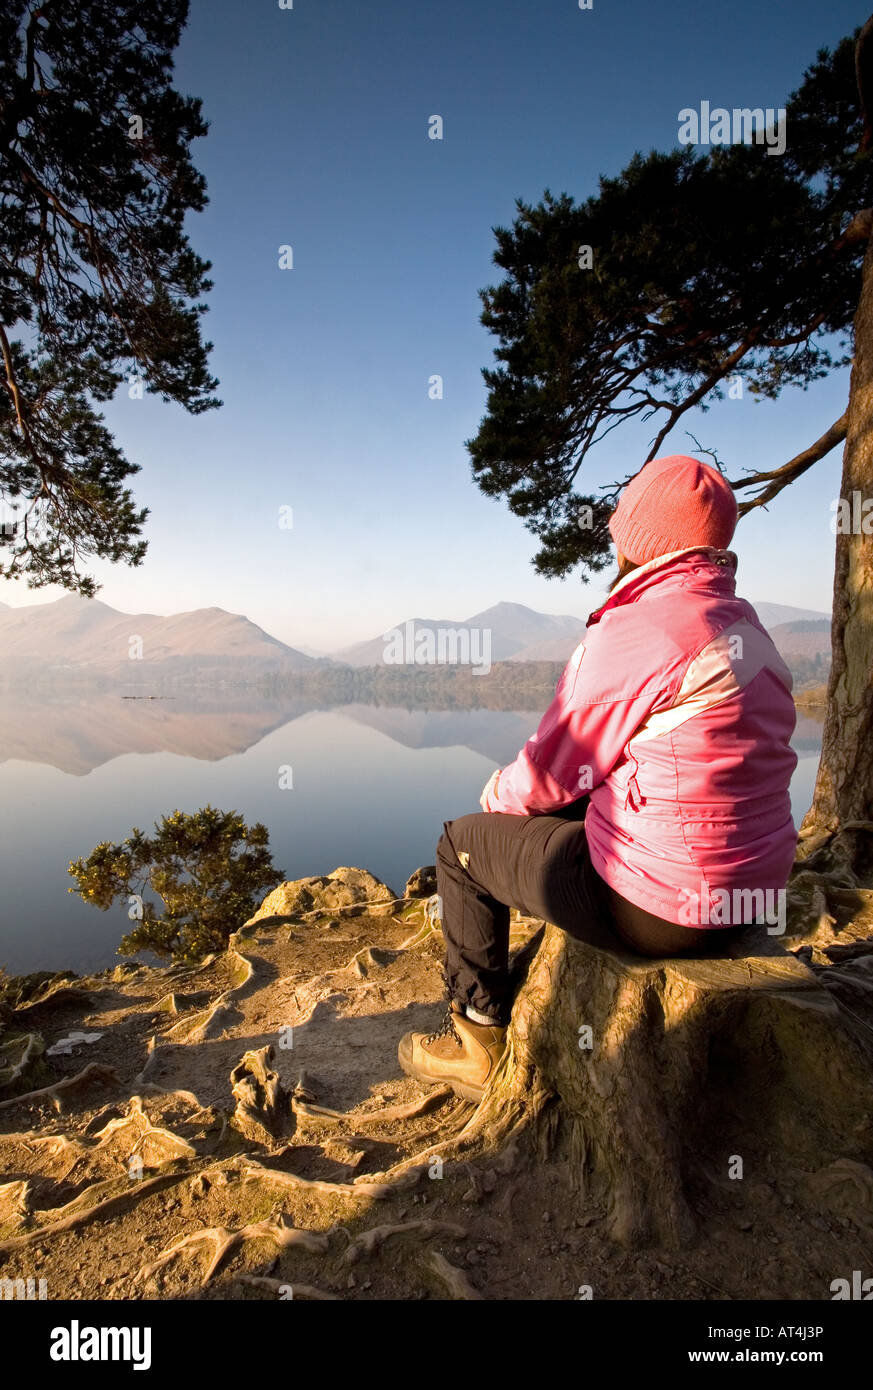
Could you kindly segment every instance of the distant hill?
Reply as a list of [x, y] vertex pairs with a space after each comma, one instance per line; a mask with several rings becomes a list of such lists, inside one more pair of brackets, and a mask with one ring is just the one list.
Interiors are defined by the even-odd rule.
[[771, 638], [784, 658], [787, 653], [814, 659], [817, 655], [831, 657], [831, 625], [829, 619], [821, 619], [782, 623], [769, 629]]
[[830, 622], [830, 615], [825, 612], [800, 608], [763, 601], [759, 602], [751, 601], [764, 627], [771, 631], [775, 627], [799, 621], [810, 620], [825, 621]]
[[99, 678], [136, 685], [172, 678], [203, 680], [235, 679], [278, 670], [297, 670], [318, 664], [315, 660], [273, 638], [246, 617], [214, 607], [166, 616], [122, 613], [101, 602], [70, 595], [51, 603], [0, 609], [0, 650], [3, 654], [2, 679], [6, 685], [34, 675], [89, 679]]
[[[367, 667], [385, 664], [383, 659], [386, 648], [386, 640], [381, 635], [353, 644], [330, 654], [333, 660], [354, 667]], [[421, 618], [414, 618], [405, 621], [411, 622], [413, 634], [423, 629], [436, 630], [443, 628], [461, 628], [464, 624], [447, 619], [441, 620]], [[405, 622], [401, 621], [396, 627], [402, 631], [405, 627]]]
[[[491, 635], [491, 661], [556, 661], [565, 663], [583, 637], [586, 625], [585, 619], [566, 615], [543, 614], [520, 604], [502, 602], [462, 620], [412, 618], [409, 631], [413, 635], [421, 631], [490, 629]], [[826, 613], [767, 602], [753, 603], [762, 623], [770, 631], [780, 651], [814, 658], [818, 652], [826, 653], [830, 651], [829, 637], [830, 619]], [[381, 635], [332, 653], [334, 660], [355, 667], [379, 666], [385, 664], [386, 640]], [[403, 633], [407, 625], [402, 620], [395, 628]]]
[[[422, 630], [491, 631], [491, 661], [518, 660], [566, 660], [578, 643], [585, 628], [585, 620], [567, 615], [542, 614], [521, 604], [502, 602], [464, 619], [410, 619], [412, 636]], [[332, 653], [334, 660], [353, 666], [376, 666], [385, 664], [386, 640], [381, 635]], [[557, 654], [534, 655], [542, 647], [555, 647]], [[407, 630], [405, 620], [395, 626], [402, 634]]]
[[568, 656], [579, 642], [586, 625], [585, 620], [574, 616], [544, 614], [517, 603], [501, 602], [465, 620], [470, 627], [490, 628], [492, 632], [492, 659], [535, 660], [562, 659], [558, 657], [530, 655], [533, 650], [550, 643], [561, 643]]
[[[102, 602], [69, 595], [54, 602], [12, 608], [0, 602], [0, 685], [12, 686], [33, 681], [112, 684], [133, 688], [178, 684], [254, 683], [267, 676], [371, 667], [390, 669], [393, 664], [385, 661], [386, 642], [382, 634], [338, 651], [331, 657], [316, 657], [282, 643], [244, 616], [213, 607], [167, 616], [123, 613]], [[490, 663], [566, 662], [584, 635], [585, 620], [576, 616], [540, 613], [522, 604], [502, 602], [462, 620], [415, 618], [397, 625], [405, 640], [424, 629], [437, 634], [439, 629], [490, 635]], [[830, 655], [830, 622], [826, 613], [764, 602], [753, 605], [798, 681], [824, 680]], [[471, 640], [474, 656], [483, 649]]]

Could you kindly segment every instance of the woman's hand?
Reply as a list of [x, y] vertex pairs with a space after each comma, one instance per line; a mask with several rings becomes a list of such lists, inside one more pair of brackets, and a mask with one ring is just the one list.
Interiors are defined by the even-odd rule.
[[489, 812], [488, 800], [491, 793], [496, 794], [497, 785], [501, 770], [499, 769], [494, 772], [489, 780], [486, 784], [480, 797], [480, 805], [483, 811]]

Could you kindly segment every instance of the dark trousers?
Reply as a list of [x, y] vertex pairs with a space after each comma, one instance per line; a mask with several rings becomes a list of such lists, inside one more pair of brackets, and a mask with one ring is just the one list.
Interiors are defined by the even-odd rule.
[[463, 1006], [468, 1005], [500, 1024], [508, 1023], [511, 1006], [508, 963], [510, 908], [547, 921], [581, 939], [602, 939], [604, 926], [616, 941], [645, 956], [705, 954], [724, 948], [725, 941], [746, 929], [742, 927], [715, 929], [692, 928], [665, 921], [626, 902], [603, 882], [591, 863], [583, 821], [587, 797], [558, 814], [527, 817], [497, 813], [476, 813], [446, 822], [436, 853], [437, 887], [441, 902], [441, 923], [446, 942], [445, 978], [449, 997]]

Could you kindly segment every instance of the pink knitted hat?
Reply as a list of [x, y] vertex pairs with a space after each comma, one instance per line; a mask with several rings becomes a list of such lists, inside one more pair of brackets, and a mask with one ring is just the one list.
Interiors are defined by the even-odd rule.
[[673, 455], [652, 460], [627, 484], [608, 523], [610, 533], [620, 553], [637, 565], [667, 553], [699, 545], [724, 549], [730, 542], [737, 524], [738, 510], [733, 490], [718, 469], [689, 456]]

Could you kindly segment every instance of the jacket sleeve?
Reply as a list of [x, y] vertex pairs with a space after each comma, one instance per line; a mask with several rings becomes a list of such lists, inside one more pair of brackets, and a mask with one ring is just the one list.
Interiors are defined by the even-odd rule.
[[487, 811], [523, 815], [545, 814], [570, 804], [600, 784], [621, 758], [627, 743], [655, 706], [664, 703], [666, 682], [649, 675], [640, 663], [640, 646], [631, 633], [621, 631], [622, 624], [601, 623], [589, 630], [562, 674], [553, 699], [537, 729], [513, 762], [502, 770], [486, 802]]

